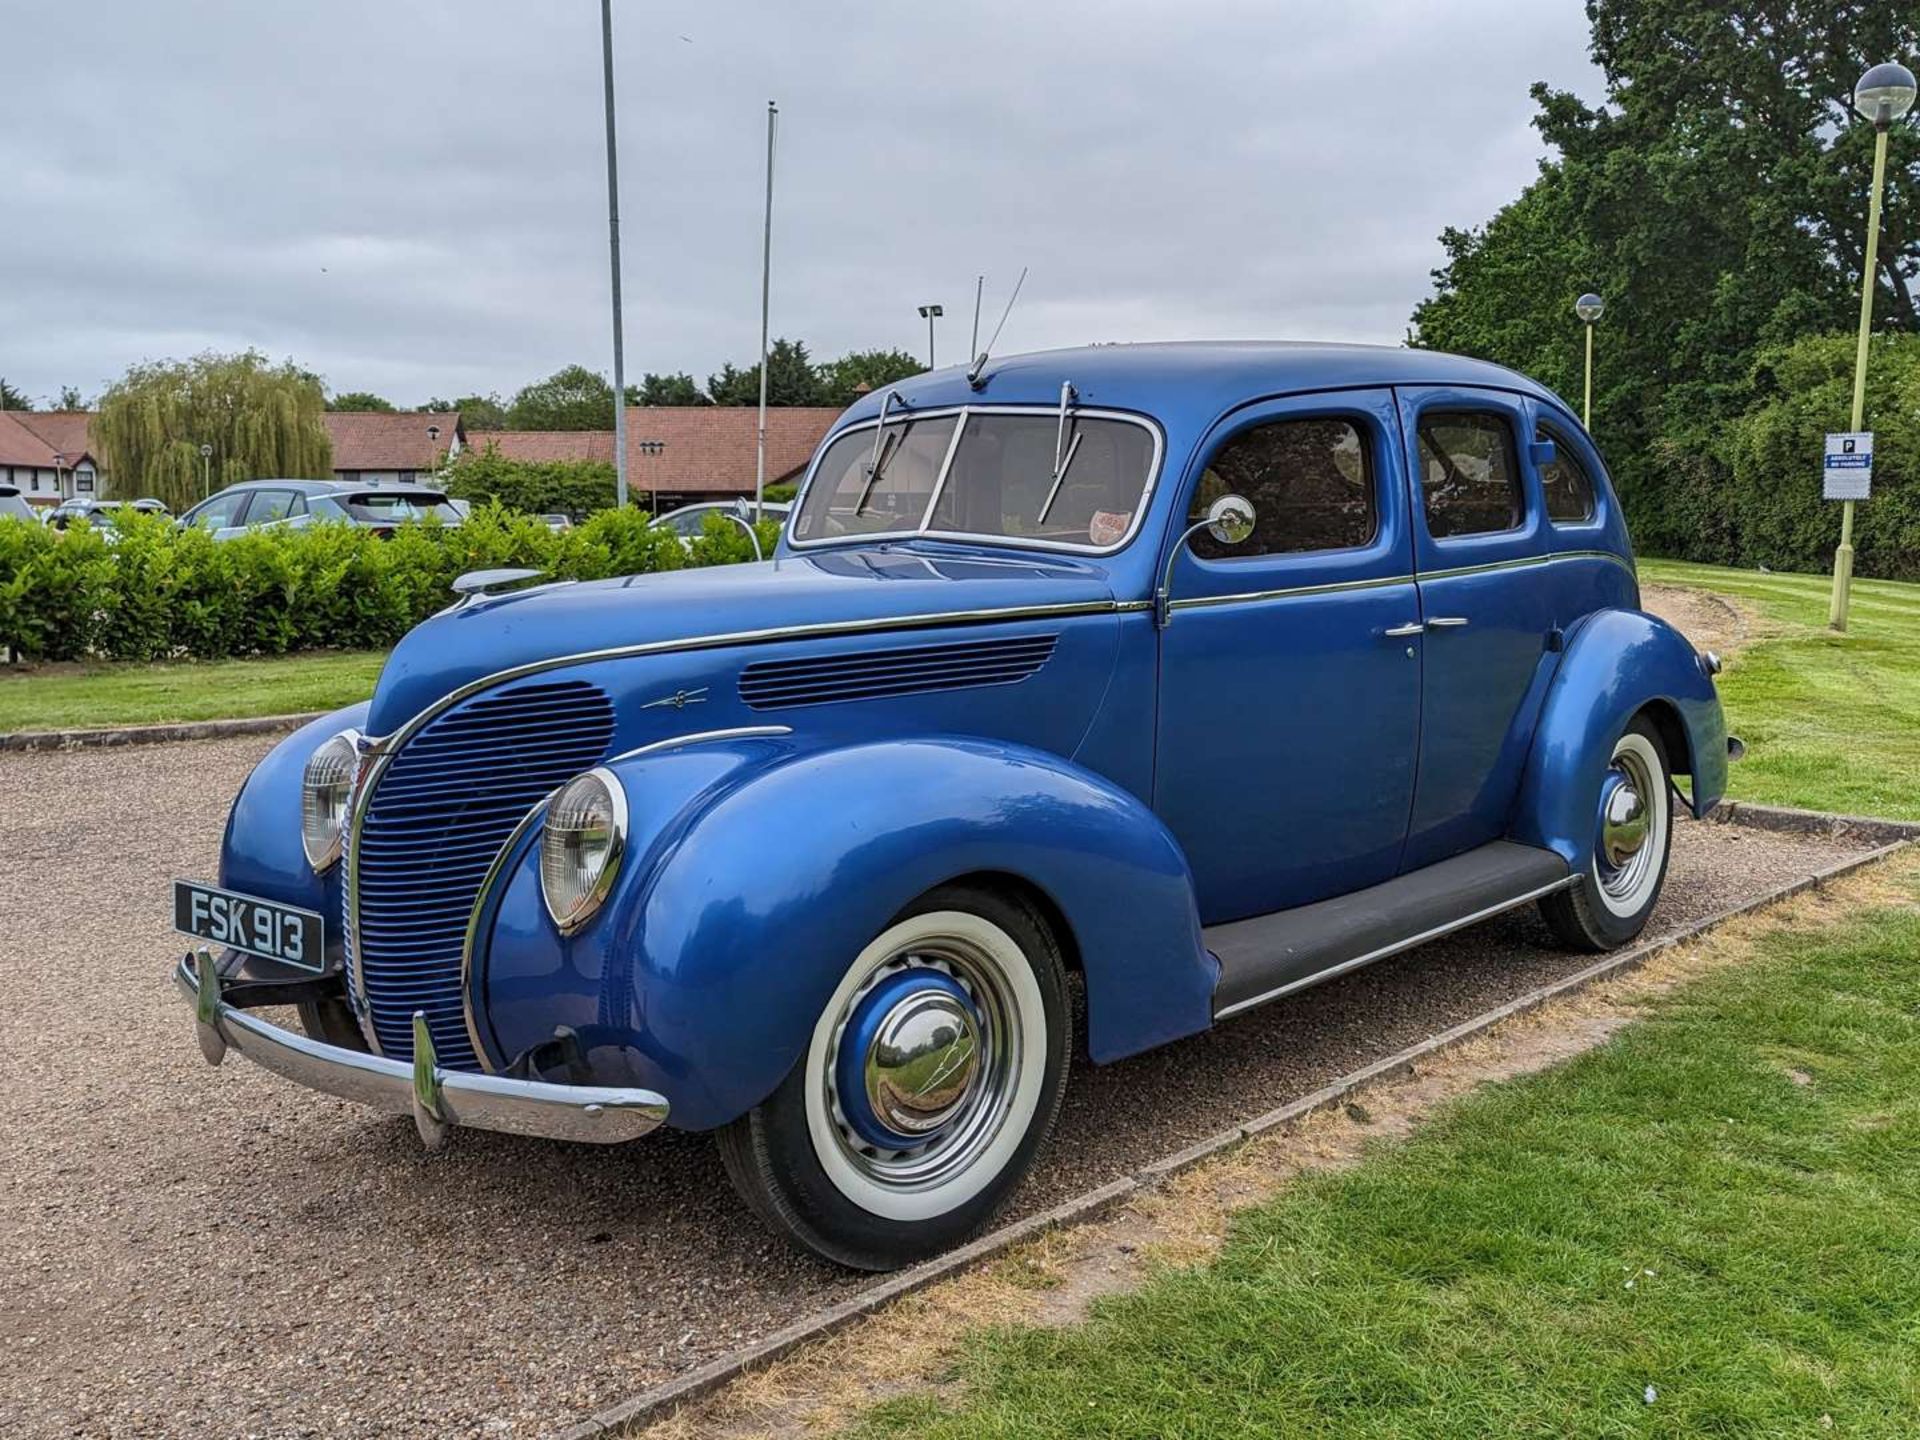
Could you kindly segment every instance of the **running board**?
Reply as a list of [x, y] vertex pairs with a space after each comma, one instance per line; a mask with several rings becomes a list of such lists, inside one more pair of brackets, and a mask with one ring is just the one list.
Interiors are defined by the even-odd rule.
[[1206, 928], [1202, 938], [1221, 965], [1213, 1002], [1217, 1021], [1347, 972], [1574, 884], [1577, 878], [1554, 852], [1506, 841], [1497, 841], [1369, 888], [1297, 908]]

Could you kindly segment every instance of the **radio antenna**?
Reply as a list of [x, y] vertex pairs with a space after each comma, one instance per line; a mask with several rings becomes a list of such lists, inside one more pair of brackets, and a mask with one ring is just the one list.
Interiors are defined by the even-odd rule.
[[1017, 300], [1028, 273], [1028, 267], [1023, 266], [1022, 270], [1001, 317], [985, 348], [980, 351], [969, 370], [967, 377], [969, 385], [976, 390], [983, 388], [983, 374], [990, 354]]

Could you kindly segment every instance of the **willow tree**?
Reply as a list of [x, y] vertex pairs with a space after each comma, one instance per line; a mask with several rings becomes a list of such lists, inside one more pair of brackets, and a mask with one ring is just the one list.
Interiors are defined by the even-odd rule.
[[223, 485], [260, 477], [327, 478], [331, 473], [331, 444], [324, 422], [325, 395], [318, 378], [288, 362], [275, 367], [256, 351], [234, 355], [205, 353], [187, 360], [138, 364], [103, 394], [90, 432], [113, 492], [124, 497], [154, 495], [177, 511]]

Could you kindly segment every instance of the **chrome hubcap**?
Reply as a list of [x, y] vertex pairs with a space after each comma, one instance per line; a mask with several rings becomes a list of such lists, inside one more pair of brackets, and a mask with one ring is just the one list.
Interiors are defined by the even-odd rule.
[[869, 1107], [884, 1126], [901, 1135], [916, 1137], [937, 1130], [963, 1101], [979, 1067], [979, 1030], [968, 1006], [941, 990], [917, 990], [893, 1005], [879, 1020], [864, 1059], [864, 1086]]
[[823, 1079], [836, 1148], [868, 1181], [907, 1191], [937, 1185], [961, 1173], [992, 1145], [1010, 1112], [1023, 1039], [1019, 1015], [1005, 978], [991, 958], [963, 940], [924, 941], [882, 963], [847, 1001], [836, 1023]]
[[1608, 864], [1616, 868], [1623, 866], [1644, 846], [1649, 832], [1650, 822], [1646, 804], [1634, 782], [1617, 769], [1608, 776], [1613, 783], [1608, 787], [1603, 807], [1601, 846]]
[[1596, 867], [1601, 886], [1609, 896], [1625, 901], [1637, 895], [1657, 861], [1656, 847], [1650, 845], [1655, 821], [1650, 802], [1659, 781], [1649, 771], [1641, 754], [1625, 748], [1614, 758], [1601, 787]]

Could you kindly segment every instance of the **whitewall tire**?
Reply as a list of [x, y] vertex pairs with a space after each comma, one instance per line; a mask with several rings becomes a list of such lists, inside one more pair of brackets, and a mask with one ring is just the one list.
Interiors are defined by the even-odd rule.
[[1626, 944], [1641, 934], [1661, 894], [1670, 857], [1673, 822], [1673, 787], [1659, 732], [1645, 716], [1639, 716], [1616, 741], [1593, 803], [1594, 831], [1590, 866], [1578, 883], [1541, 901], [1541, 911], [1559, 939], [1577, 949], [1600, 951]]
[[751, 1207], [802, 1247], [858, 1269], [889, 1269], [925, 1258], [963, 1240], [992, 1215], [1024, 1174], [1057, 1116], [1067, 1072], [1069, 1009], [1059, 948], [1042, 917], [1015, 895], [946, 885], [912, 904], [853, 958], [813, 1026], [806, 1051], [774, 1095], [719, 1134], [730, 1178]]

